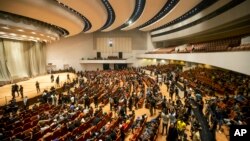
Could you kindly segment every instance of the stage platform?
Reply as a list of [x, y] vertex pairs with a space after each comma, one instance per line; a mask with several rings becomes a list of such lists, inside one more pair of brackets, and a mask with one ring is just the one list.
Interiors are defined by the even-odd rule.
[[[55, 86], [56, 88], [55, 80], [54, 83], [51, 83], [51, 79], [50, 78], [51, 74], [46, 74], [48, 75], [37, 76], [39, 77], [30, 78], [29, 80], [18, 82], [17, 85], [23, 85], [24, 97], [27, 96], [28, 98], [32, 98], [42, 94], [43, 90], [45, 89], [49, 90], [52, 86]], [[5, 105], [10, 103], [8, 102], [12, 99], [11, 90], [11, 86], [14, 84], [9, 84], [1, 87], [0, 88], [0, 106], [4, 106]], [[56, 73], [58, 74], [54, 74], [54, 81], [59, 74], [60, 86], [64, 85], [62, 84], [67, 81], [67, 74], [70, 74], [71, 81], [73, 80], [71, 79], [76, 77], [75, 74], [71, 73]], [[37, 81], [38, 81], [40, 85], [40, 88], [41, 92], [39, 93], [37, 93], [35, 84], [36, 82]], [[22, 101], [22, 100], [21, 96], [15, 98], [18, 101]], [[15, 95], [17, 96], [17, 94]]]

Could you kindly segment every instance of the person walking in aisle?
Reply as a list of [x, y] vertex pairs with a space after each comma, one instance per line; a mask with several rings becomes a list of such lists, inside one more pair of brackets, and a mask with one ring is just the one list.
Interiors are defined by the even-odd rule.
[[171, 123], [169, 128], [167, 138], [166, 136], [166, 141], [177, 141], [178, 139], [178, 133], [176, 128], [174, 124], [172, 123]]
[[164, 129], [166, 129], [166, 135], [168, 131], [168, 130], [169, 116], [167, 110], [168, 109], [164, 109], [161, 115], [162, 121], [162, 135], [164, 135]]
[[40, 91], [40, 86], [38, 81], [36, 81], [36, 85], [35, 83], [37, 92], [38, 94]]

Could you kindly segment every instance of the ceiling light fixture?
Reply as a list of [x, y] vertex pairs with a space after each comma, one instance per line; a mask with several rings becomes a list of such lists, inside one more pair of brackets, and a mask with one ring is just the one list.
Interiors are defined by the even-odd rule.
[[31, 32], [32, 34], [36, 34], [36, 32]]
[[5, 26], [1, 27], [4, 29], [11, 29], [9, 27]]
[[15, 36], [17, 35], [15, 33], [11, 33], [8, 35]]
[[24, 30], [22, 29], [18, 29], [19, 32], [24, 32]]

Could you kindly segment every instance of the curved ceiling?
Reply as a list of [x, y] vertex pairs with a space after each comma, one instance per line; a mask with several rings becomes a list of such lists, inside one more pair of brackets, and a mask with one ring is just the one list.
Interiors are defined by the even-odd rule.
[[[140, 17], [134, 22], [128, 26], [122, 29], [123, 30], [128, 30], [133, 29], [143, 24], [148, 21], [155, 16], [168, 0], [147, 0], [143, 11]], [[152, 6], [153, 5], [155, 6]]]
[[154, 23], [149, 25], [145, 27], [140, 29], [140, 30], [145, 31], [149, 31], [154, 29], [165, 24], [170, 22], [174, 20], [180, 16], [184, 15], [185, 13], [194, 7], [202, 1], [200, 0], [180, 0], [177, 4], [169, 13], [159, 20]]
[[[108, 32], [114, 30], [125, 30], [125, 31], [134, 29], [147, 32], [151, 32], [151, 36], [155, 36], [155, 34], [168, 32], [169, 31], [173, 32], [178, 29], [191, 22], [203, 18], [208, 14], [225, 5], [231, 0], [152, 0], [0, 0], [0, 27], [1, 37], [5, 34], [16, 34], [21, 38], [26, 36], [31, 38], [31, 32], [36, 32], [36, 35], [44, 35], [42, 36], [33, 37], [42, 41], [48, 41], [70, 36], [76, 35], [80, 33], [91, 33], [98, 31]], [[20, 18], [24, 21], [30, 20], [33, 24], [32, 25], [28, 22], [14, 22], [16, 21], [14, 17]], [[35, 28], [38, 22], [44, 28]], [[7, 19], [2, 16], [7, 14], [11, 15]], [[25, 32], [18, 32], [21, 28]], [[247, 0], [238, 0], [242, 2]], [[3, 29], [7, 27], [10, 29]]]
[[66, 9], [59, 7], [57, 3], [55, 1], [43, 0], [10, 0], [12, 1], [6, 0], [0, 0], [0, 10], [3, 11], [30, 18], [47, 23], [61, 27], [65, 29], [69, 32], [69, 36], [74, 35], [79, 33], [83, 30], [84, 26], [80, 17], [79, 17], [70, 11]]
[[101, 31], [110, 31], [115, 29], [122, 25], [127, 21], [129, 20], [129, 18], [132, 14], [135, 7], [135, 0], [109, 0], [109, 2], [113, 9], [116, 15], [117, 15], [113, 24], [107, 28]]
[[105, 23], [108, 17], [107, 12], [104, 6], [100, 0], [76, 0], [72, 1], [68, 0], [58, 0], [62, 3], [70, 7], [83, 15], [89, 20], [92, 25], [92, 27], [85, 33], [88, 33], [96, 31], [100, 29]]

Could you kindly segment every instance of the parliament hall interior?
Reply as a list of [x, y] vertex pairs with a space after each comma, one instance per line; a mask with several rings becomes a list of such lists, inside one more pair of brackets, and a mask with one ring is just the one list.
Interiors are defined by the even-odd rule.
[[250, 126], [250, 62], [250, 0], [0, 0], [0, 141], [230, 141], [230, 127], [237, 126]]

